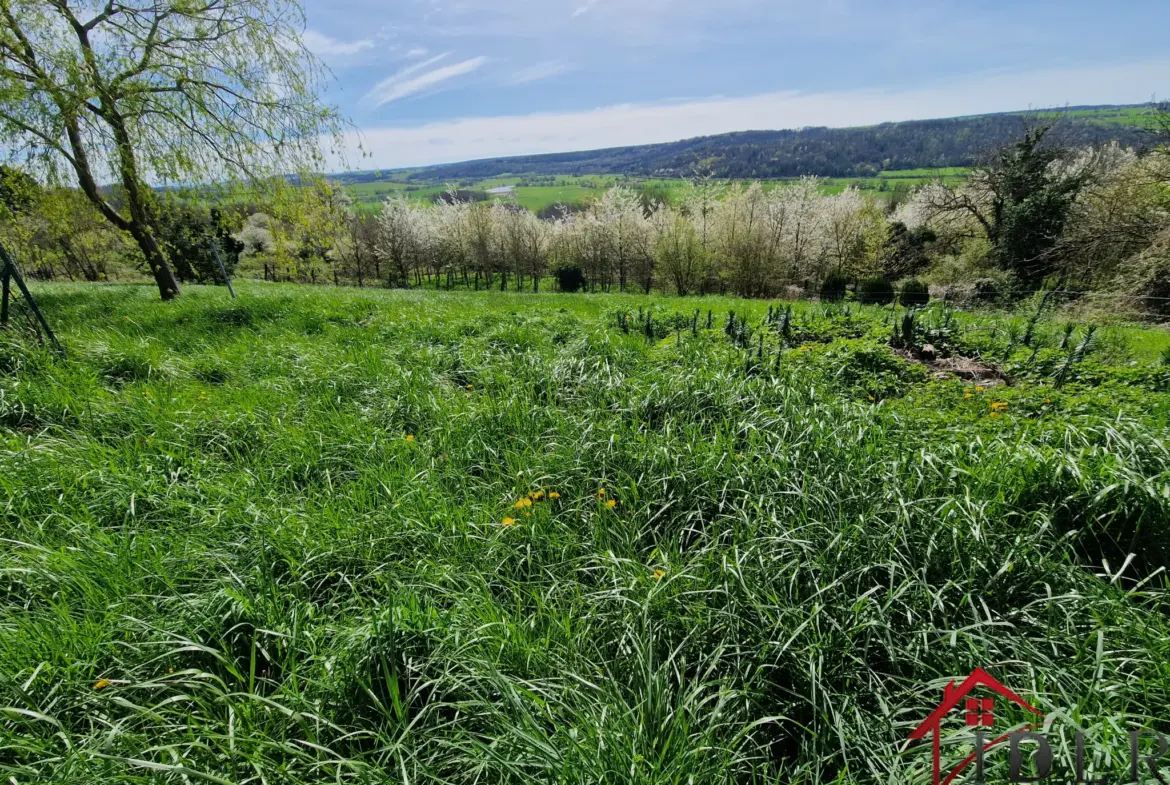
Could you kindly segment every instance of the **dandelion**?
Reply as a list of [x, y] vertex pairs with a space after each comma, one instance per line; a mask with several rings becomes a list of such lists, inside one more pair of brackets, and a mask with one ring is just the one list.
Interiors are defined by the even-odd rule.
[[514, 507], [519, 510], [522, 510], [532, 505], [532, 499], [525, 497], [516, 501]]
[[617, 501], [613, 499], [609, 499], [606, 503], [607, 508], [612, 509], [616, 507], [617, 503]]
[[868, 401], [873, 402], [876, 400], [874, 396], [870, 395], [869, 397], [868, 395]]
[[964, 393], [964, 399], [970, 399], [974, 397], [971, 393], [967, 392], [968, 393]]
[[983, 392], [985, 389], [985, 387], [981, 385], [975, 388], [977, 392]]
[[108, 679], [102, 678], [97, 681], [93, 686], [93, 690], [101, 690], [111, 685], [112, 682]]
[[665, 571], [662, 569], [656, 569], [653, 574], [653, 578], [656, 580], [660, 580], [661, 578], [665, 576]]
[[412, 442], [415, 440], [415, 436], [412, 434], [407, 434], [405, 438], [407, 442]]
[[998, 401], [991, 404], [991, 410], [998, 412], [1002, 412], [1008, 408], [1009, 404], [1005, 402]]
[[559, 492], [552, 491], [548, 493], [549, 500], [554, 500], [560, 498]]
[[512, 517], [505, 517], [502, 521], [502, 526], [510, 526], [514, 525], [515, 521]]
[[992, 418], [996, 418], [1000, 416], [1000, 412], [996, 411], [992, 411], [989, 416]]
[[800, 351], [811, 351], [814, 347], [810, 345], [804, 345], [799, 348]]
[[473, 384], [470, 383], [466, 385], [466, 389], [470, 390], [473, 389]]
[[539, 501], [543, 499], [544, 495], [544, 490], [539, 490], [531, 493], [531, 498], [535, 501]]
[[604, 488], [600, 488], [597, 493], [599, 497], [604, 497], [606, 494], [606, 489]]

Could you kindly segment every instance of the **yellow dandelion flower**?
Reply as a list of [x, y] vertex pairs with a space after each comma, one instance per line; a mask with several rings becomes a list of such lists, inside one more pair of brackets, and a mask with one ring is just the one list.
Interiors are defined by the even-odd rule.
[[606, 502], [606, 506], [610, 509], [612, 509], [617, 506], [617, 501], [613, 499], [611, 499]]
[[466, 389], [470, 390], [473, 389], [473, 384], [470, 384], [470, 383], [466, 385]]
[[992, 411], [989, 416], [992, 418], [996, 418], [1000, 416], [1000, 413], [997, 411]]
[[869, 396], [868, 397], [868, 401], [873, 402], [875, 401], [875, 397], [871, 395]]
[[514, 525], [515, 521], [512, 517], [505, 517], [502, 521], [502, 526], [510, 526]]
[[604, 488], [600, 488], [597, 493], [599, 497], [604, 497], [606, 494], [606, 489]]
[[553, 491], [548, 493], [548, 498], [551, 500], [559, 499], [561, 495], [557, 492]]
[[406, 441], [410, 442], [415, 440], [415, 436], [413, 434], [409, 434], [405, 436]]
[[969, 399], [974, 398], [972, 394], [968, 392], [963, 395], [964, 399]]
[[112, 682], [108, 679], [102, 678], [97, 681], [93, 686], [93, 690], [100, 690], [110, 686]]
[[661, 569], [656, 569], [653, 574], [654, 580], [658, 580], [665, 576], [665, 571]]
[[544, 490], [539, 490], [531, 493], [531, 498], [535, 501], [540, 501], [544, 496]]
[[981, 385], [975, 388], [977, 392], [983, 392], [985, 389], [985, 387]]

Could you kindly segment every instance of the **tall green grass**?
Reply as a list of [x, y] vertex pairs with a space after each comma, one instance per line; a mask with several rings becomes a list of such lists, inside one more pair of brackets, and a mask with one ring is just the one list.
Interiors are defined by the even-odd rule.
[[[788, 341], [762, 321], [768, 304], [715, 299], [323, 290], [244, 283], [234, 303], [223, 290], [188, 287], [179, 301], [158, 303], [146, 288], [43, 286], [36, 293], [69, 352], [65, 360], [9, 336], [0, 345], [0, 539], [0, 775], [15, 782], [872, 783], [929, 782], [929, 754], [902, 741], [939, 700], [943, 683], [981, 665], [1048, 712], [1089, 730], [1094, 766], [1123, 770], [1127, 727], [1165, 728], [1170, 702], [1170, 638], [1163, 574], [1170, 554], [1166, 374], [1109, 328], [1057, 391], [1060, 326], [1040, 324], [1034, 349], [1018, 346], [1025, 318], [958, 315], [949, 343], [1014, 370], [1014, 386], [978, 388], [903, 360], [885, 345], [898, 311], [796, 304]], [[753, 330], [744, 350], [728, 339], [723, 327], [730, 309]], [[619, 328], [649, 306], [660, 334]], [[968, 749], [947, 744], [943, 754], [958, 760]]]

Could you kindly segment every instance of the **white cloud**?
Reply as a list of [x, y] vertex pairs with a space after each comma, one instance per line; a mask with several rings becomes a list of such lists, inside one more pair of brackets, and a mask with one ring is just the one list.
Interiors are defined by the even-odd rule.
[[[858, 126], [890, 121], [944, 117], [1023, 109], [1027, 107], [1117, 103], [1142, 103], [1170, 82], [1170, 60], [1156, 60], [1096, 68], [1055, 69], [1018, 73], [994, 73], [926, 88], [902, 90], [874, 89], [806, 94], [792, 91], [733, 98], [715, 98], [669, 104], [624, 104], [576, 112], [466, 118], [412, 127], [365, 128], [359, 135], [364, 149], [370, 154], [363, 166], [386, 168], [424, 165], [490, 157], [558, 152], [670, 141], [697, 136], [753, 129], [778, 129], [808, 126]], [[485, 58], [477, 58], [390, 86], [382, 103], [479, 67]]]
[[447, 52], [425, 61], [412, 65], [383, 80], [367, 93], [364, 100], [375, 108], [388, 103], [419, 92], [456, 77], [470, 73], [478, 69], [489, 60], [485, 57], [477, 57], [428, 71], [425, 70], [447, 56]]
[[376, 107], [418, 92], [452, 78], [476, 70], [488, 61], [486, 57], [479, 57], [428, 71], [427, 70], [447, 57], [451, 53], [445, 52], [428, 59], [408, 66], [377, 83], [363, 98], [363, 102], [372, 107]]
[[508, 80], [509, 85], [518, 85], [556, 77], [576, 70], [577, 66], [563, 61], [551, 60], [537, 63], [514, 72]]
[[572, 16], [574, 18], [581, 16], [591, 10], [598, 2], [598, 0], [588, 0], [584, 4], [578, 7], [573, 11]]
[[366, 49], [372, 48], [375, 44], [369, 39], [363, 39], [351, 41], [342, 41], [313, 30], [306, 30], [302, 36], [302, 41], [309, 50], [322, 57], [354, 55]]
[[428, 54], [429, 50], [427, 48], [419, 46], [421, 47], [415, 47], [406, 52], [405, 57], [412, 58], [422, 57]]

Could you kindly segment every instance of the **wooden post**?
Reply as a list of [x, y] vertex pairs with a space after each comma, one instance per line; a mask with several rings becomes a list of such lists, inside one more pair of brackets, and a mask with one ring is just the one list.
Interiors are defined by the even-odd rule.
[[7, 263], [3, 263], [2, 280], [2, 303], [0, 303], [0, 326], [7, 326], [9, 322], [9, 312], [10, 284], [11, 274]]
[[[36, 317], [40, 325], [53, 343], [57, 351], [64, 357], [65, 352], [46, 320], [24, 282], [22, 277], [12, 258], [4, 247], [0, 245], [0, 259], [4, 266], [4, 289], [7, 294], [7, 285], [9, 277], [13, 279]], [[4, 310], [7, 311], [7, 296], [5, 293], [4, 304]]]
[[212, 249], [219, 268], [232, 299], [236, 298], [230, 279], [223, 264], [218, 245], [214, 237], [211, 241]]

